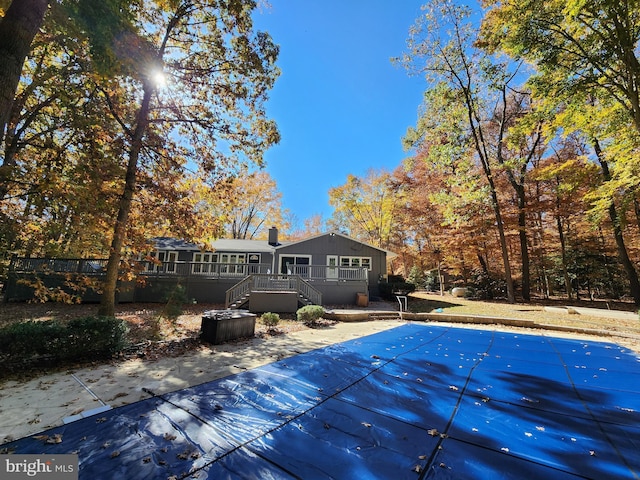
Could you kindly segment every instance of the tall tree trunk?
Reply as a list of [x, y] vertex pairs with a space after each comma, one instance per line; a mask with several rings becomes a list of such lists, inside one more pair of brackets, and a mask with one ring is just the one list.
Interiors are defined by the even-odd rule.
[[487, 263], [484, 257], [480, 251], [479, 250], [476, 254], [482, 270], [484, 274], [489, 275], [489, 273]]
[[572, 298], [572, 286], [568, 271], [566, 249], [566, 242], [565, 238], [561, 219], [560, 215], [556, 215], [556, 222], [559, 238], [561, 249], [561, 258], [563, 275], [567, 297], [570, 301]]
[[142, 142], [149, 123], [148, 119], [152, 94], [155, 90], [149, 82], [145, 82], [142, 102], [136, 118], [136, 127], [132, 136], [126, 173], [124, 189], [119, 201], [119, 208], [111, 246], [98, 315], [111, 317], [115, 316], [115, 305], [121, 256], [126, 236], [126, 229], [136, 187], [137, 181], [138, 158], [142, 147]]
[[[42, 25], [50, 0], [13, 0], [5, 15], [0, 21], [0, 146], [4, 143], [5, 134], [25, 60], [31, 48], [31, 43]], [[4, 158], [0, 166], [0, 190], [8, 191], [8, 181], [11, 177], [12, 165]], [[4, 198], [6, 194], [0, 195], [0, 199]]]
[[490, 189], [491, 201], [496, 221], [496, 225], [498, 230], [502, 257], [505, 273], [505, 280], [507, 292], [507, 299], [509, 303], [515, 303], [515, 294], [512, 274], [510, 266], [509, 253], [504, 230], [504, 226], [491, 166], [485, 140], [481, 121], [475, 109], [475, 104], [471, 90], [470, 85], [463, 86], [468, 120], [477, 153]]
[[515, 303], [515, 293], [512, 274], [509, 261], [508, 249], [501, 212], [499, 207], [497, 194], [492, 177], [489, 177], [489, 180], [491, 192], [492, 204], [498, 230], [501, 249], [502, 258], [505, 271], [505, 279], [507, 291], [507, 299], [509, 303]]
[[[633, 298], [636, 305], [640, 306], [640, 283], [637, 272], [630, 258], [624, 241], [622, 229], [617, 213], [614, 201], [611, 199], [608, 211], [610, 219], [612, 223], [613, 231], [619, 259], [628, 277], [630, 293]], [[603, 155], [598, 139], [592, 139], [594, 149], [602, 169], [604, 180], [607, 182], [611, 180], [611, 176], [607, 162]]]
[[530, 263], [528, 247], [528, 240], [526, 222], [526, 213], [525, 209], [526, 205], [525, 195], [523, 186], [518, 186], [516, 189], [518, 200], [518, 230], [520, 243], [522, 276], [522, 296], [525, 301], [530, 301]]

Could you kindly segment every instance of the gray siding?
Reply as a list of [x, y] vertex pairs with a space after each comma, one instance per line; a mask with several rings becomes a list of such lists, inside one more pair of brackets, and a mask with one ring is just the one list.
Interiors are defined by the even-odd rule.
[[311, 265], [328, 265], [327, 257], [333, 255], [340, 257], [371, 257], [371, 268], [368, 274], [369, 292], [370, 296], [379, 296], [378, 282], [387, 272], [386, 251], [367, 245], [341, 235], [326, 234], [318, 237], [279, 247], [276, 253], [275, 266], [279, 266], [281, 257], [292, 255], [311, 255]]
[[[347, 257], [370, 258], [368, 279], [326, 275], [324, 268], [309, 269], [316, 273], [307, 279], [311, 285], [322, 293], [323, 304], [355, 304], [358, 293], [368, 293], [370, 297], [379, 296], [379, 283], [386, 273], [386, 251], [362, 243], [340, 234], [329, 233], [302, 241], [279, 245], [274, 248], [263, 241], [235, 240], [220, 240], [217, 245], [218, 263], [222, 263], [220, 255], [246, 253], [246, 264], [253, 254], [259, 255], [260, 272], [251, 272], [250, 268], [236, 270], [224, 267], [217, 270], [195, 270], [192, 265], [194, 254], [200, 252], [195, 245], [179, 240], [164, 238], [159, 244], [159, 250], [177, 252], [177, 263], [166, 269], [148, 264], [149, 271], [140, 276], [142, 283], [131, 282], [126, 284], [119, 284], [119, 301], [164, 302], [177, 285], [183, 286], [186, 300], [192, 301], [224, 304], [227, 290], [235, 286], [248, 273], [271, 273], [276, 274], [280, 272], [280, 258], [287, 256], [301, 256], [304, 263], [316, 267], [323, 267], [329, 264], [328, 256], [338, 257], [337, 267], [341, 266], [340, 259]], [[35, 280], [33, 274], [39, 262], [50, 267], [50, 259], [25, 259], [23, 267], [9, 274], [5, 300], [27, 300], [33, 298], [34, 290], [17, 280]], [[70, 272], [85, 272], [83, 265], [93, 261], [99, 266], [85, 271], [86, 275], [93, 276], [99, 283], [103, 276], [102, 261], [70, 260], [54, 260], [53, 265], [62, 264], [60, 273], [43, 273], [38, 276], [48, 288], [65, 287], [65, 276]], [[96, 291], [88, 290], [82, 296], [84, 301], [99, 301], [99, 295]], [[361, 274], [360, 269], [344, 269], [347, 274], [351, 271]]]

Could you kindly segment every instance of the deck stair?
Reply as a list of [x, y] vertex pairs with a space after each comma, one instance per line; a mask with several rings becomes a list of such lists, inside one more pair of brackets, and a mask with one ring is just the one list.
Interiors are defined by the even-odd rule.
[[315, 288], [308, 282], [298, 275], [287, 275], [253, 274], [246, 277], [226, 292], [226, 308], [235, 309], [240, 308], [248, 303], [252, 292], [286, 293], [293, 292], [297, 293], [298, 303], [301, 305], [322, 305], [322, 293]]

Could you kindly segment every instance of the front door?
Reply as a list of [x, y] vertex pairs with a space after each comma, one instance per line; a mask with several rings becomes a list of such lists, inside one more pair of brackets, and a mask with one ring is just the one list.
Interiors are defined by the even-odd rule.
[[327, 255], [327, 263], [328, 267], [326, 270], [326, 276], [327, 280], [336, 280], [339, 278], [338, 259], [338, 255]]

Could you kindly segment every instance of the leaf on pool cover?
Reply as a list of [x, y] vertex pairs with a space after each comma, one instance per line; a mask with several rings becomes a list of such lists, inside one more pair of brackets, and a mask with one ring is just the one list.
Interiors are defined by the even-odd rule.
[[62, 439], [63, 435], [61, 434], [54, 434], [53, 436], [45, 435], [37, 435], [33, 437], [34, 439], [42, 441], [47, 444], [57, 444], [62, 443]]

